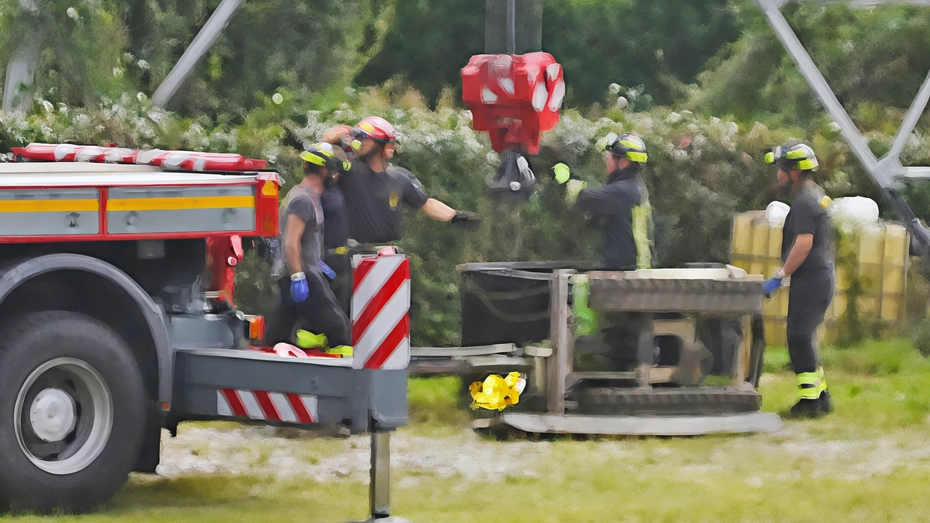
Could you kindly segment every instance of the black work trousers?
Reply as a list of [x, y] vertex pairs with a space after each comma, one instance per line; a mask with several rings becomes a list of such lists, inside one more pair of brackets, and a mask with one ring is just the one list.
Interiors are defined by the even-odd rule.
[[350, 307], [353, 290], [353, 272], [350, 254], [344, 254], [340, 255], [334, 254], [327, 254], [324, 259], [324, 263], [330, 267], [337, 275], [333, 280], [329, 280], [329, 285], [336, 299], [343, 311], [350, 320], [351, 324], [351, 309]]
[[793, 275], [790, 282], [787, 321], [787, 341], [791, 362], [796, 374], [818, 371], [819, 363], [819, 355], [814, 339], [815, 331], [823, 320], [834, 293], [834, 276], [832, 270], [824, 270], [813, 274]]
[[310, 295], [304, 302], [297, 303], [292, 300], [290, 289], [291, 281], [289, 275], [278, 280], [280, 295], [279, 303], [270, 316], [265, 339], [268, 346], [281, 342], [288, 342], [299, 317], [304, 320], [304, 328], [312, 332], [325, 334], [331, 347], [346, 345], [352, 345], [350, 325], [347, 314], [343, 312], [323, 274], [319, 271], [305, 271]]

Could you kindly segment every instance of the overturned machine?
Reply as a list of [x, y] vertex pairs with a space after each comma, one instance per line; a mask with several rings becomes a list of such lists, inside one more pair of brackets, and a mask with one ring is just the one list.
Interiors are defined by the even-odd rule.
[[555, 433], [665, 436], [776, 431], [782, 426], [778, 414], [761, 412], [758, 388], [765, 346], [762, 319], [761, 278], [728, 265], [698, 265], [680, 269], [650, 269], [626, 272], [602, 271], [593, 266], [553, 262], [545, 263], [489, 263], [461, 265], [462, 349], [413, 349], [412, 374], [460, 374], [466, 384], [492, 373], [524, 372], [528, 379], [519, 403], [498, 412], [481, 411], [474, 427], [487, 428], [502, 425], [530, 433]]

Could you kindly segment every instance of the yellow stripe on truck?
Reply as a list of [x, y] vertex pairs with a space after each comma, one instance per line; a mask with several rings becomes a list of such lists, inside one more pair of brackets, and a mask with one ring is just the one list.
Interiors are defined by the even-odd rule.
[[202, 197], [177, 197], [155, 198], [137, 198], [115, 199], [107, 200], [107, 211], [153, 211], [176, 210], [207, 209], [234, 208], [255, 208], [255, 200], [254, 196], [204, 196]]
[[0, 213], [48, 212], [93, 212], [99, 210], [99, 201], [94, 199], [71, 199], [67, 200], [0, 200]]

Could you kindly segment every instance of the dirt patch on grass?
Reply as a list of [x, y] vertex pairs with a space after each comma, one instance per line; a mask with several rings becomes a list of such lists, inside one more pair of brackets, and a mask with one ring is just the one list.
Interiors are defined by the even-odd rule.
[[[807, 469], [812, 477], [855, 480], [890, 474], [897, 470], [926, 467], [930, 464], [930, 447], [906, 438], [890, 437], [881, 439], [831, 440], [812, 435], [802, 424], [790, 424], [776, 435], [757, 435], [723, 442], [707, 440], [707, 449], [689, 448], [684, 440], [670, 440], [665, 443], [630, 440], [590, 442], [585, 445], [570, 442], [528, 441], [495, 442], [482, 438], [467, 429], [446, 437], [419, 436], [402, 431], [392, 436], [392, 470], [401, 487], [415, 484], [424, 479], [457, 477], [466, 482], [500, 481], [504, 477], [539, 477], [544, 464], [553, 462], [559, 454], [570, 451], [576, 457], [575, 466], [582, 466], [588, 460], [618, 458], [631, 473], [640, 473], [660, 463], [673, 476], [701, 476], [735, 467], [739, 456], [754, 455], [762, 459], [787, 460]], [[177, 438], [164, 438], [159, 476], [170, 478], [197, 475], [237, 475], [266, 476], [281, 479], [306, 478], [322, 482], [343, 479], [366, 482], [369, 476], [370, 441], [367, 435], [338, 438], [295, 437], [270, 427], [182, 427]], [[773, 471], [758, 470], [748, 481], [786, 472], [778, 467]]]
[[[367, 482], [370, 465], [370, 440], [367, 434], [338, 439], [282, 437], [273, 427], [214, 428], [181, 426], [177, 438], [163, 437], [162, 457], [158, 472], [161, 477], [178, 477], [190, 475], [218, 474], [271, 476], [284, 479], [304, 477], [319, 481], [347, 478]], [[546, 442], [519, 442], [501, 443], [485, 440], [468, 430], [449, 437], [435, 438], [398, 433], [392, 436], [392, 469], [403, 485], [430, 477], [459, 477], [472, 481], [485, 481], [509, 475], [532, 476], [536, 474], [532, 466], [536, 458], [550, 454], [550, 444]]]

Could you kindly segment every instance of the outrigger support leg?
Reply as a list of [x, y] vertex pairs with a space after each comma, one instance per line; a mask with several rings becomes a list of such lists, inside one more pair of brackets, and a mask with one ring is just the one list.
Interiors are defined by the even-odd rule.
[[370, 512], [372, 521], [390, 517], [390, 431], [371, 431], [371, 445], [370, 492]]

